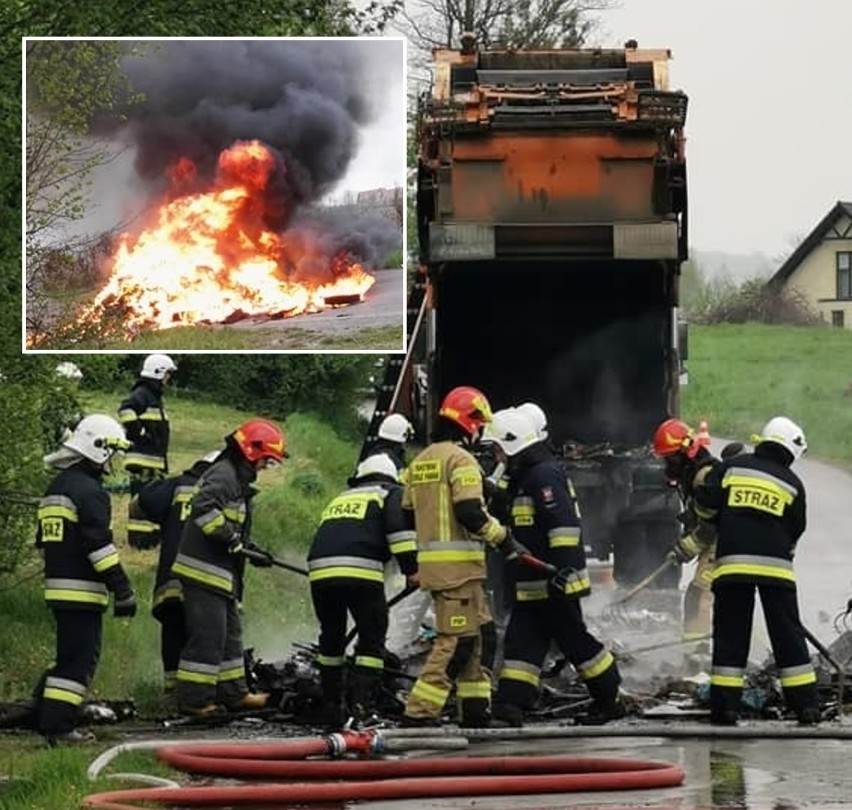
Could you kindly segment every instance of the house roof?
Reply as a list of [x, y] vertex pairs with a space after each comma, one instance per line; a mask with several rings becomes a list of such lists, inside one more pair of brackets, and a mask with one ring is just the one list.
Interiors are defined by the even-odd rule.
[[785, 283], [804, 260], [821, 242], [832, 225], [842, 213], [852, 218], [852, 202], [838, 201], [820, 222], [798, 246], [769, 280], [767, 285], [779, 285]]

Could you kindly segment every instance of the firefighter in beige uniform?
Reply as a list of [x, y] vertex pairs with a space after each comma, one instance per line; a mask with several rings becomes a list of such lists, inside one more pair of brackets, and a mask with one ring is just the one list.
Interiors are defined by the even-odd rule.
[[413, 510], [417, 539], [421, 589], [430, 591], [434, 600], [437, 632], [430, 654], [406, 702], [403, 725], [438, 725], [443, 709], [455, 683], [460, 726], [487, 726], [490, 721], [491, 674], [482, 668], [482, 641], [479, 627], [491, 621], [483, 586], [486, 574], [484, 542], [501, 548], [509, 554], [515, 547], [508, 530], [486, 511], [483, 500], [482, 475], [477, 462], [463, 445], [472, 445], [492, 413], [486, 397], [475, 388], [464, 386], [452, 389], [443, 400], [433, 443], [412, 461], [403, 498], [403, 508]]

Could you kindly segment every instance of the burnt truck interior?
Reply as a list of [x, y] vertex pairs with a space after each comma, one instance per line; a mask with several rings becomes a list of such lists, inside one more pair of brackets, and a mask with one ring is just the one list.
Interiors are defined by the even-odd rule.
[[671, 266], [659, 261], [614, 262], [598, 261], [521, 261], [448, 263], [434, 269], [432, 279], [435, 314], [435, 347], [431, 373], [436, 397], [457, 385], [468, 384], [482, 388], [496, 409], [531, 400], [540, 404], [548, 415], [551, 438], [557, 448], [569, 443], [590, 445], [607, 442], [628, 447], [645, 444], [672, 407], [672, 320], [674, 311], [669, 298]]

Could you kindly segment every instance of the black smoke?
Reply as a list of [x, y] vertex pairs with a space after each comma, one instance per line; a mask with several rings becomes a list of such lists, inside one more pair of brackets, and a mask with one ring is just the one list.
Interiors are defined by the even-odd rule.
[[250, 41], [182, 41], [143, 42], [144, 50], [125, 58], [123, 65], [133, 91], [142, 95], [142, 101], [127, 107], [127, 129], [136, 147], [135, 169], [144, 180], [157, 182], [180, 157], [188, 157], [197, 165], [200, 182], [213, 178], [219, 153], [236, 141], [258, 139], [274, 150], [282, 161], [273, 183], [275, 193], [289, 197], [283, 211], [319, 197], [343, 177], [358, 146], [358, 129], [371, 121], [374, 107], [365, 77], [366, 60], [391, 56], [357, 41]]

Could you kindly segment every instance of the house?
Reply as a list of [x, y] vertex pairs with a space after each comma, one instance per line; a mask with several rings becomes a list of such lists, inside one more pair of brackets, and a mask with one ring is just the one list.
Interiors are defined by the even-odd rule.
[[787, 259], [767, 283], [771, 286], [780, 286], [799, 293], [814, 311], [818, 312], [824, 321], [840, 328], [852, 329], [852, 202], [839, 201], [835, 205]]

